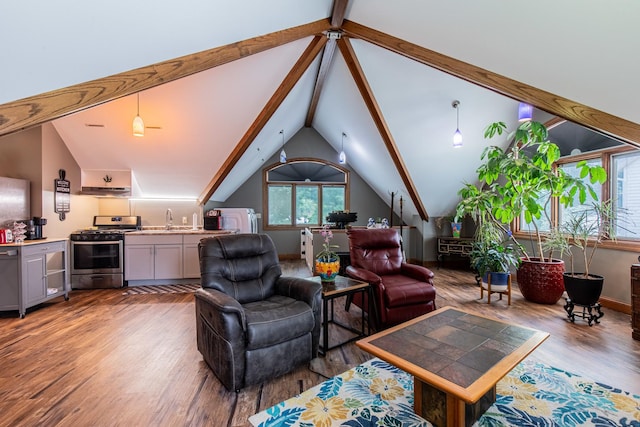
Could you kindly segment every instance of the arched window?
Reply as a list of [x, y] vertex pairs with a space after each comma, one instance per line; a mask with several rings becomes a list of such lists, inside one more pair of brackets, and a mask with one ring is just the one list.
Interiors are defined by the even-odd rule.
[[265, 192], [264, 196], [265, 228], [283, 228], [317, 226], [326, 221], [326, 217], [330, 212], [348, 210], [349, 171], [337, 165], [321, 159], [302, 158], [288, 160], [285, 164], [278, 163], [267, 167], [264, 171]]

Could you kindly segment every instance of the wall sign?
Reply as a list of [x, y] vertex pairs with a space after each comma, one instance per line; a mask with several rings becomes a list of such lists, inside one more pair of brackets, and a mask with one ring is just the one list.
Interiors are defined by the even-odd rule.
[[59, 214], [60, 221], [64, 221], [66, 218], [66, 212], [70, 212], [70, 182], [65, 179], [66, 173], [65, 169], [59, 169], [59, 179], [55, 179], [54, 182], [55, 191], [54, 194], [54, 211]]

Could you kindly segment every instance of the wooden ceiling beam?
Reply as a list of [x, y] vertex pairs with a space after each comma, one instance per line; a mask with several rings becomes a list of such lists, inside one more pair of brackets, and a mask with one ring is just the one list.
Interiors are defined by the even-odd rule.
[[402, 157], [387, 125], [385, 119], [365, 76], [351, 44], [347, 38], [338, 39], [338, 46], [345, 60], [353, 78], [380, 134], [392, 160], [421, 219], [425, 221], [429, 219], [428, 215], [417, 190], [402, 159]]
[[334, 0], [334, 2], [332, 10], [332, 14], [330, 22], [332, 28], [337, 29], [341, 27], [344, 21], [344, 19], [349, 0]]
[[351, 21], [345, 20], [342, 28], [346, 35], [364, 40], [431, 67], [519, 101], [528, 103], [542, 110], [581, 125], [627, 142], [640, 148], [640, 124], [629, 121], [545, 91], [455, 59]]
[[231, 171], [238, 161], [250, 146], [259, 133], [276, 111], [284, 100], [294, 87], [307, 69], [313, 62], [327, 42], [327, 38], [323, 35], [314, 37], [314, 38], [291, 69], [280, 85], [271, 97], [228, 157], [225, 161], [222, 167], [217, 170], [214, 176], [199, 198], [198, 202], [202, 204], [206, 203]]
[[310, 23], [260, 36], [166, 61], [110, 76], [25, 98], [0, 105], [0, 136], [26, 129], [92, 107], [147, 89], [204, 71], [306, 37], [318, 35], [331, 28], [328, 18]]
[[[318, 103], [327, 75], [330, 66], [335, 52], [336, 42], [336, 38], [329, 38], [324, 50], [310, 103], [305, 122], [305, 127], [311, 127], [313, 122]], [[348, 3], [348, 0], [334, 0], [331, 19], [331, 26], [335, 34], [341, 34], [340, 28], [344, 20]]]
[[328, 39], [328, 40], [325, 46], [318, 72], [305, 122], [305, 127], [311, 127], [313, 122], [314, 117], [322, 90], [327, 77], [328, 71], [334, 55], [336, 46], [336, 39]]

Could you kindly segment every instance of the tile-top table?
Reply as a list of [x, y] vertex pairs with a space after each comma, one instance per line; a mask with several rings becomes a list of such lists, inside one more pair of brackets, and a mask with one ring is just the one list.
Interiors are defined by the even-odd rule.
[[361, 348], [414, 376], [414, 411], [436, 426], [471, 426], [496, 399], [495, 385], [501, 379], [548, 337], [548, 333], [517, 325], [475, 315], [448, 306], [365, 338], [355, 343]]

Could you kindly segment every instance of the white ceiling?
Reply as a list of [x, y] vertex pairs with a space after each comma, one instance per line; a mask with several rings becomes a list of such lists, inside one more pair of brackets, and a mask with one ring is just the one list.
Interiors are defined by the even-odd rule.
[[[637, 51], [640, 29], [630, 20], [640, 15], [640, 3], [606, 4], [594, 0], [540, 1], [534, 6], [543, 16], [537, 15], [529, 2], [489, 0], [484, 2], [405, 0], [351, 0], [347, 9], [347, 19], [640, 124], [640, 96], [631, 96], [640, 67], [638, 56], [619, 53]], [[23, 67], [0, 71], [0, 82], [20, 82], [0, 86], [0, 103], [109, 75], [329, 17], [333, 1], [259, 0], [236, 2], [200, 0], [178, 5], [168, 2], [115, 0], [105, 11], [65, 0], [31, 11], [12, 3], [0, 18], [0, 36], [13, 30], [47, 37], [28, 37], [9, 46], [6, 57]], [[131, 122], [136, 111], [136, 96], [130, 96], [55, 120], [54, 125], [82, 169], [132, 169], [142, 197], [199, 197], [311, 40], [304, 39], [139, 93], [141, 114], [149, 128], [142, 139], [131, 136]], [[435, 70], [360, 40], [350, 39], [408, 171], [430, 216], [446, 215], [456, 205], [456, 192], [464, 181], [472, 181], [480, 154], [487, 142], [482, 139], [483, 130], [489, 122], [502, 120], [514, 127], [518, 102]], [[385, 201], [392, 190], [403, 194], [405, 219], [417, 213], [364, 104], [341, 55], [336, 51], [312, 126], [339, 152], [342, 132], [346, 132], [345, 147], [350, 167], [365, 179]], [[280, 151], [282, 128], [288, 141], [304, 124], [319, 60], [308, 70], [212, 198], [223, 202], [243, 181], [262, 166], [262, 160]], [[460, 129], [464, 136], [464, 147], [455, 150], [451, 143], [457, 115], [450, 102], [460, 100]], [[621, 50], [607, 48], [613, 41]], [[99, 124], [105, 127], [89, 127], [85, 124]]]

